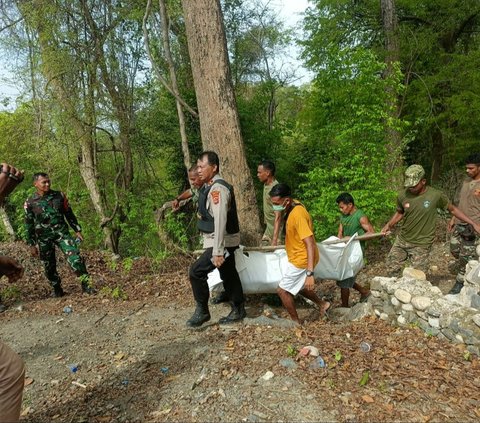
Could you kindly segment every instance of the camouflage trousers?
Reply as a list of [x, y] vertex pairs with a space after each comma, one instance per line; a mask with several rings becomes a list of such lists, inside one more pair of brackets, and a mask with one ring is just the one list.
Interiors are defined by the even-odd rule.
[[85, 263], [80, 254], [79, 248], [70, 234], [61, 233], [57, 233], [55, 238], [42, 238], [38, 239], [39, 256], [44, 266], [45, 274], [52, 287], [60, 286], [61, 280], [57, 272], [56, 257], [56, 252], [55, 247], [58, 247], [66, 257], [68, 263], [76, 275], [81, 279], [82, 283], [87, 282], [89, 278]]
[[405, 241], [401, 240], [397, 237], [386, 259], [386, 264], [389, 276], [399, 276], [403, 268], [406, 267], [407, 262], [410, 262], [411, 267], [422, 271], [427, 274], [429, 267], [429, 257], [432, 245], [424, 246], [417, 246]]
[[457, 260], [453, 269], [450, 269], [457, 273], [456, 280], [458, 282], [463, 283], [465, 274], [465, 268], [469, 260], [477, 260], [478, 256], [476, 252], [476, 248], [480, 243], [480, 237], [476, 235], [469, 229], [469, 225], [460, 224], [456, 224], [450, 240], [450, 252]]

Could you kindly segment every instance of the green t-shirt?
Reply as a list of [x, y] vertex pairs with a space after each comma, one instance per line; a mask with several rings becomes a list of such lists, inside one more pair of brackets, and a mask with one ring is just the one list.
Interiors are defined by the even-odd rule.
[[399, 235], [399, 239], [417, 246], [428, 246], [432, 244], [434, 240], [437, 214], [437, 209], [446, 209], [450, 203], [448, 198], [443, 192], [428, 186], [422, 195], [415, 195], [406, 190], [400, 193], [397, 199], [397, 209], [403, 216], [401, 229]]
[[365, 213], [358, 208], [353, 214], [349, 215], [341, 215], [340, 220], [343, 230], [343, 236], [351, 236], [355, 234], [361, 235], [365, 233], [365, 232], [360, 222], [360, 219], [365, 216]]
[[[264, 185], [263, 196], [263, 203], [264, 221], [266, 225], [266, 228], [264, 233], [264, 237], [268, 237], [269, 240], [273, 239], [274, 227], [275, 217], [275, 213], [273, 210], [273, 205], [269, 194], [272, 188], [279, 183], [276, 179], [271, 184], [267, 185], [267, 184]], [[283, 224], [282, 222], [279, 232], [279, 242], [283, 237], [282, 232]]]

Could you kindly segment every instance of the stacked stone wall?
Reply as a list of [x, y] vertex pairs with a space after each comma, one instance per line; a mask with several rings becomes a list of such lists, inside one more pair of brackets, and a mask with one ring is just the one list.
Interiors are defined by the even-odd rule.
[[402, 278], [395, 278], [375, 277], [371, 282], [370, 288], [372, 293], [369, 302], [374, 314], [379, 318], [392, 324], [401, 326], [412, 325], [420, 327], [428, 334], [454, 342], [466, 344], [468, 351], [480, 356], [480, 266], [478, 262], [471, 261], [467, 267], [465, 285], [459, 295], [443, 295], [440, 289], [427, 281], [423, 272], [410, 268], [405, 269]]

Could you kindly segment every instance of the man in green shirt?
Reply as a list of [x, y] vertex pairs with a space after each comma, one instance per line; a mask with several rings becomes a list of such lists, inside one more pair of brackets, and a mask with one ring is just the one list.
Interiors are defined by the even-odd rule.
[[424, 168], [415, 163], [406, 169], [404, 186], [405, 190], [399, 193], [397, 200], [397, 210], [390, 220], [382, 229], [382, 233], [387, 234], [398, 222], [403, 221], [400, 231], [387, 257], [387, 266], [391, 275], [398, 275], [401, 271], [404, 264], [408, 259], [413, 267], [427, 273], [429, 254], [434, 240], [437, 212], [438, 208], [447, 210], [460, 220], [472, 225], [476, 232], [480, 233], [480, 225], [477, 224], [451, 203], [444, 193], [427, 185]]
[[[353, 236], [355, 234], [362, 235], [366, 233], [374, 233], [374, 229], [365, 213], [361, 210], [356, 208], [352, 195], [348, 193], [342, 193], [337, 197], [336, 202], [342, 215], [340, 218], [340, 223], [338, 231], [338, 238], [349, 237]], [[352, 288], [358, 291], [361, 295], [360, 302], [365, 302], [370, 295], [370, 291], [368, 289], [361, 286], [356, 282], [356, 276], [336, 282], [338, 287], [339, 286], [341, 290], [341, 295], [342, 307], [349, 307], [349, 301], [350, 289]]]
[[274, 211], [270, 195], [269, 196], [271, 190], [278, 182], [275, 177], [275, 165], [272, 161], [264, 160], [259, 163], [257, 170], [257, 178], [264, 184], [263, 197], [263, 204], [264, 220], [266, 227], [262, 240], [262, 245], [270, 245], [275, 246], [282, 242], [281, 235], [283, 224], [282, 218], [284, 213]]

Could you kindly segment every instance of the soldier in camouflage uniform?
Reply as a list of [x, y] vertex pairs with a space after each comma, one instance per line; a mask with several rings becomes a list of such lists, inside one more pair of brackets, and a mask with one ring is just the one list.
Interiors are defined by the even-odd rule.
[[35, 173], [33, 180], [37, 192], [27, 199], [24, 205], [25, 213], [26, 238], [27, 244], [31, 246], [32, 256], [39, 256], [44, 266], [46, 276], [53, 288], [55, 297], [60, 297], [65, 294], [61, 286], [61, 280], [56, 269], [55, 245], [65, 254], [70, 267], [80, 279], [82, 286], [82, 291], [91, 294], [93, 291], [84, 261], [81, 257], [79, 249], [74, 238], [70, 235], [68, 225], [75, 231], [76, 237], [81, 243], [82, 239], [81, 228], [64, 193], [50, 189], [50, 179], [46, 173]]
[[397, 198], [397, 210], [388, 223], [382, 228], [382, 233], [386, 234], [390, 232], [391, 228], [403, 219], [403, 223], [399, 233], [387, 257], [387, 265], [390, 276], [398, 276], [405, 262], [410, 259], [412, 267], [427, 273], [429, 268], [429, 255], [434, 240], [437, 212], [437, 208], [446, 209], [458, 219], [473, 226], [474, 230], [480, 233], [480, 226], [467, 216], [458, 208], [452, 204], [444, 193], [426, 185], [425, 172], [422, 166], [415, 164], [407, 168], [405, 172], [405, 190], [400, 193]]
[[[480, 241], [480, 237], [475, 232], [471, 225], [465, 223], [460, 221], [453, 216], [448, 225], [449, 232], [453, 232], [450, 241], [450, 250], [452, 254], [457, 260], [455, 264], [456, 276], [456, 282], [448, 294], [458, 294], [463, 287], [465, 272], [465, 267], [469, 260], [477, 259], [476, 248]], [[458, 208], [474, 221], [480, 224], [480, 154], [473, 154], [466, 158], [465, 162], [467, 177], [464, 181], [460, 189], [458, 197]]]

